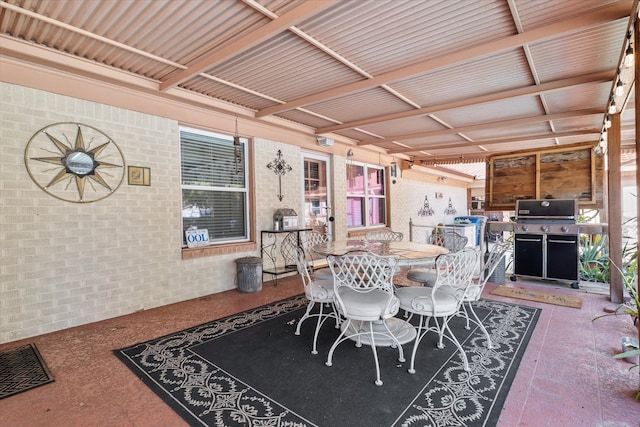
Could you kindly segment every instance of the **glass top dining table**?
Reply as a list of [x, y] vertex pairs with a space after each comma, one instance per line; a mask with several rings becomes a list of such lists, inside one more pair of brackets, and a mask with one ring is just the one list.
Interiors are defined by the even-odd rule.
[[448, 249], [440, 246], [424, 243], [405, 241], [389, 241], [375, 240], [353, 239], [343, 239], [319, 244], [312, 247], [311, 250], [318, 254], [324, 256], [333, 255], [340, 256], [352, 251], [368, 251], [378, 255], [390, 255], [398, 257], [398, 266], [408, 266], [419, 265], [434, 259], [439, 255], [443, 253], [447, 253]]

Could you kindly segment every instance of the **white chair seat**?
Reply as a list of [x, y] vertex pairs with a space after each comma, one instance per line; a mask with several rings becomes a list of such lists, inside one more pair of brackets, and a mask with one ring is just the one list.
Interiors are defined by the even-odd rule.
[[333, 303], [334, 294], [333, 283], [333, 279], [329, 280], [315, 280], [309, 283], [309, 284], [305, 289], [305, 296], [309, 299], [321, 303]]
[[407, 275], [407, 279], [413, 281], [422, 283], [426, 286], [434, 286], [437, 276], [437, 272], [433, 269], [413, 269], [408, 271]]
[[432, 316], [439, 317], [451, 315], [457, 312], [459, 304], [454, 295], [442, 289], [436, 289], [435, 293], [437, 304], [434, 312], [432, 295], [435, 289], [431, 287], [420, 287], [414, 286], [412, 287], [405, 287], [397, 290], [396, 295], [400, 303], [400, 309], [407, 310], [419, 315]]
[[[305, 295], [309, 302], [305, 313], [299, 321], [294, 334], [300, 335], [302, 325], [308, 318], [317, 318], [315, 330], [313, 339], [312, 354], [317, 354], [317, 340], [320, 329], [327, 319], [331, 318], [335, 320], [336, 329], [340, 323], [340, 319], [335, 309], [334, 300], [335, 293], [333, 283], [333, 277], [330, 277], [326, 280], [320, 280], [312, 279], [310, 275], [310, 269], [307, 262], [305, 254], [302, 248], [295, 247], [295, 258], [297, 270], [301, 277], [303, 283]], [[313, 311], [317, 303], [318, 311]]]
[[375, 289], [365, 293], [356, 291], [351, 288], [343, 287], [337, 291], [342, 301], [346, 313], [341, 313], [346, 317], [356, 320], [373, 321], [390, 318], [398, 312], [399, 306], [399, 300], [393, 296], [390, 303], [389, 299], [389, 294], [383, 290]]
[[[419, 344], [428, 332], [436, 332], [438, 336], [438, 348], [444, 348], [443, 338], [447, 338], [457, 347], [463, 362], [464, 370], [469, 371], [469, 363], [463, 348], [448, 324], [451, 318], [458, 313], [468, 289], [472, 283], [473, 273], [479, 259], [479, 253], [470, 247], [457, 252], [451, 252], [439, 255], [436, 260], [436, 267], [434, 271], [436, 279], [432, 287], [426, 286], [416, 286], [404, 287], [396, 290], [396, 295], [400, 303], [400, 309], [419, 317], [417, 328], [417, 335], [414, 341], [410, 366], [408, 371], [415, 374], [415, 360]], [[435, 324], [431, 326], [432, 318]]]
[[361, 347], [363, 343], [370, 347], [374, 358], [376, 373], [375, 385], [383, 385], [380, 373], [380, 369], [376, 345], [390, 346], [398, 350], [398, 362], [404, 362], [404, 351], [398, 339], [387, 323], [399, 310], [399, 300], [394, 294], [394, 288], [392, 278], [398, 263], [398, 259], [390, 256], [379, 256], [365, 251], [353, 251], [341, 256], [328, 255], [327, 259], [334, 278], [334, 305], [339, 314], [343, 315], [343, 322], [340, 327], [341, 332], [334, 342], [329, 351], [325, 364], [331, 367], [333, 363], [333, 356], [337, 346], [346, 341], [355, 342], [356, 347]]
[[472, 284], [467, 291], [467, 293], [464, 298], [464, 301], [477, 301], [480, 297], [481, 294], [484, 288], [477, 284]]

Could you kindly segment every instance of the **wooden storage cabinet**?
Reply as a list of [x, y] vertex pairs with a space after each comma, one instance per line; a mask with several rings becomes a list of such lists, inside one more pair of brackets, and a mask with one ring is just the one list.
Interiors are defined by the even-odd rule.
[[523, 199], [577, 199], [581, 208], [603, 208], [604, 174], [602, 157], [596, 156], [592, 145], [581, 145], [535, 152], [531, 151], [493, 156], [488, 159], [487, 166], [486, 201], [485, 210], [514, 210], [516, 200]]

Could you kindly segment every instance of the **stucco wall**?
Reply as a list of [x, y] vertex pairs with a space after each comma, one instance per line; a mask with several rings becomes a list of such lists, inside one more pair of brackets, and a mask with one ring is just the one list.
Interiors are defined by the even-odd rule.
[[[455, 216], [468, 216], [467, 205], [467, 192], [466, 188], [424, 182], [398, 177], [395, 184], [391, 184], [390, 196], [391, 210], [391, 228], [404, 233], [405, 239], [409, 240], [410, 232], [410, 219], [414, 225], [414, 241], [424, 242], [426, 238], [426, 232], [432, 228], [423, 228], [418, 226], [434, 227], [439, 223], [446, 224], [453, 223]], [[418, 211], [423, 207], [425, 200], [426, 195], [430, 206], [434, 211], [434, 216], [418, 216]], [[449, 215], [443, 214], [449, 203], [450, 196], [452, 204], [457, 211], [456, 215]], [[443, 198], [436, 198], [436, 193], [441, 193]]]

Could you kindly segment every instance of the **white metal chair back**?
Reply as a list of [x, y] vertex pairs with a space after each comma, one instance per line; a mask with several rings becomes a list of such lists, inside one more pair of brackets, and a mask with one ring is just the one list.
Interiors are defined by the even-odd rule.
[[389, 229], [382, 229], [380, 230], [375, 230], [369, 231], [365, 233], [365, 239], [371, 241], [369, 240], [386, 241], [403, 241], [403, 233], [394, 231]]
[[494, 272], [503, 258], [504, 258], [509, 248], [509, 244], [500, 242], [494, 244], [484, 264], [479, 281], [481, 288], [483, 289], [487, 282], [489, 278]]
[[374, 358], [376, 373], [375, 385], [382, 385], [376, 346], [381, 340], [398, 350], [398, 361], [405, 362], [402, 346], [390, 328], [388, 324], [399, 310], [399, 300], [394, 294], [392, 279], [398, 262], [397, 258], [390, 256], [381, 256], [368, 252], [356, 251], [340, 256], [328, 255], [328, 262], [334, 278], [335, 306], [341, 316], [345, 317], [341, 327], [341, 333], [330, 348], [326, 362], [326, 366], [332, 366], [334, 352], [339, 344], [348, 340], [354, 340], [357, 347], [361, 347], [363, 342], [371, 347]]
[[329, 255], [327, 259], [334, 278], [334, 287], [336, 291], [341, 287], [346, 286], [360, 292], [368, 292], [374, 289], [381, 289], [393, 295], [394, 289], [392, 281], [393, 275], [398, 262], [397, 258], [392, 256], [380, 256], [369, 252], [357, 251], [340, 256]]
[[[315, 280], [310, 273], [311, 268], [308, 264], [303, 248], [296, 247], [295, 252], [296, 253], [295, 260], [297, 269], [303, 283], [306, 298], [309, 300], [305, 314], [300, 319], [296, 328], [295, 335], [300, 335], [301, 331], [301, 327], [305, 320], [313, 317], [317, 318], [313, 341], [312, 353], [317, 355], [317, 340], [320, 329], [326, 320], [330, 318], [335, 319], [336, 329], [339, 325], [340, 319], [336, 312], [334, 304], [334, 293], [332, 280]], [[317, 312], [313, 311], [316, 304], [320, 307]]]
[[[415, 373], [414, 365], [417, 351], [420, 342], [430, 330], [438, 333], [438, 348], [444, 348], [443, 338], [446, 337], [454, 343], [460, 352], [465, 370], [469, 371], [468, 359], [460, 343], [449, 326], [449, 320], [458, 313], [473, 279], [473, 275], [479, 260], [479, 252], [472, 248], [466, 248], [458, 252], [451, 252], [439, 255], [436, 261], [436, 271], [437, 277], [433, 287], [422, 287], [416, 286], [399, 288], [396, 294], [400, 302], [400, 307], [413, 315], [419, 315], [418, 334], [415, 340], [409, 369], [409, 373]], [[432, 318], [435, 325], [429, 326]]]
[[457, 252], [465, 248], [468, 242], [468, 238], [457, 233], [453, 232], [447, 232], [440, 234], [432, 234], [427, 236], [427, 243], [445, 247], [451, 252]]
[[[479, 252], [472, 248], [466, 248], [460, 251], [439, 255], [436, 261], [436, 271], [437, 277], [434, 286], [435, 289], [446, 287], [448, 292], [455, 294], [457, 300], [460, 302], [465, 298], [469, 286], [471, 286], [475, 270], [479, 261]], [[437, 291], [432, 294], [437, 296]]]
[[318, 232], [319, 231], [312, 230], [305, 232], [303, 236], [303, 240], [302, 244], [306, 251], [309, 251], [311, 247], [319, 244], [328, 242], [328, 238], [327, 234]]

